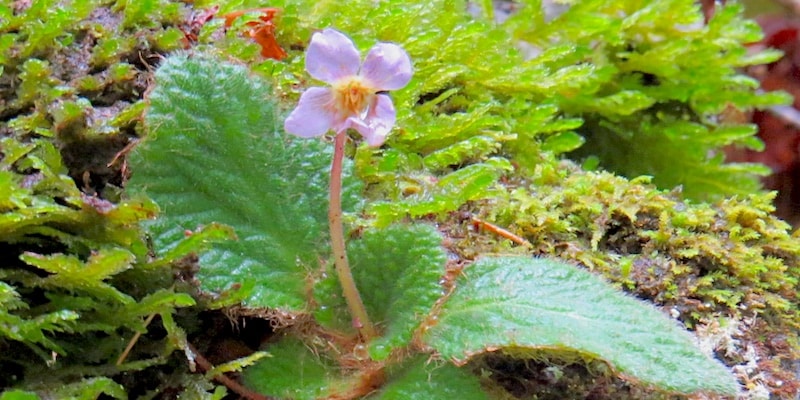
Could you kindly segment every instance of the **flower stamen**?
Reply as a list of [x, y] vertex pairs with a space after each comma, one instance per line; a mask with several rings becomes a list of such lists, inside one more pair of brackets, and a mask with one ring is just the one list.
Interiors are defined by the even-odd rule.
[[351, 77], [336, 83], [332, 86], [334, 105], [335, 109], [346, 115], [355, 115], [360, 116], [364, 114], [375, 95], [375, 90], [364, 84], [363, 80], [357, 77]]

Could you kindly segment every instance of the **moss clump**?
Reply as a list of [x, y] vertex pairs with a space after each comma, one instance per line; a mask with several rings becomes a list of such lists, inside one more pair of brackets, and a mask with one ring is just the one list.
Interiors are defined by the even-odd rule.
[[[0, 62], [0, 95], [4, 99], [0, 106], [0, 134], [26, 140], [36, 136], [52, 138], [63, 154], [70, 176], [90, 193], [102, 192], [108, 184], [120, 187], [125, 173], [122, 160], [115, 160], [115, 155], [140, 134], [139, 120], [144, 109], [141, 99], [150, 81], [150, 63], [157, 63], [158, 54], [182, 46], [180, 39], [172, 35], [172, 43], [162, 39], [166, 32], [175, 31], [189, 10], [183, 5], [166, 1], [152, 1], [132, 2], [136, 7], [126, 7], [127, 2], [102, 0], [82, 1], [39, 0], [31, 2], [18, 2], [12, 7], [0, 8], [0, 41], [4, 49]], [[158, 10], [145, 14], [145, 9]], [[114, 197], [113, 191], [107, 194]]]
[[753, 91], [759, 86], [757, 81], [738, 72], [737, 68], [773, 61], [781, 55], [774, 51], [752, 54], [744, 45], [760, 40], [762, 35], [757, 23], [743, 18], [741, 5], [731, 3], [717, 9], [713, 18], [704, 23], [699, 2], [678, 0], [632, 1], [582, 1], [560, 10], [542, 8], [540, 0], [529, 0], [505, 25], [516, 37], [531, 43], [541, 50], [544, 64], [553, 69], [585, 71], [576, 77], [575, 91], [556, 90], [553, 94], [561, 109], [569, 115], [582, 117], [585, 123], [577, 130], [588, 142], [570, 155], [575, 158], [596, 157], [602, 167], [632, 178], [642, 175], [654, 176], [653, 183], [666, 190], [682, 184], [687, 198], [711, 200], [718, 199], [723, 195], [746, 195], [760, 189], [756, 175], [769, 173], [763, 166], [725, 163], [719, 147], [729, 144], [763, 150], [763, 145], [753, 136], [756, 130], [754, 125], [741, 124], [722, 115], [724, 111], [743, 110], [790, 102], [785, 93], [759, 94]]
[[[147, 381], [155, 391], [164, 376], [148, 379], [155, 366], [169, 365], [163, 371], [178, 370], [173, 378], [181, 380], [183, 359], [170, 356], [186, 336], [174, 321], [179, 309], [194, 305], [194, 298], [179, 292], [169, 260], [153, 258], [139, 223], [156, 215], [156, 205], [144, 198], [119, 201], [117, 195], [126, 175], [123, 150], [140, 132], [139, 120], [144, 110], [142, 96], [149, 84], [149, 64], [161, 49], [154, 45], [165, 24], [179, 22], [171, 11], [187, 9], [177, 2], [147, 16], [148, 30], [110, 8], [112, 1], [61, 1], [39, 0], [0, 6], [0, 202], [0, 371], [0, 388], [16, 387], [39, 393], [44, 398], [128, 398], [134, 384], [121, 384], [134, 375]], [[136, 333], [145, 333], [131, 352], [125, 349]], [[102, 45], [112, 40], [126, 45]]]
[[540, 252], [575, 260], [610, 277], [641, 296], [670, 307], [678, 307], [689, 324], [698, 317], [713, 312], [725, 311], [737, 316], [758, 312], [782, 319], [790, 326], [800, 326], [795, 287], [800, 277], [800, 245], [790, 234], [789, 225], [770, 214], [775, 209], [770, 203], [775, 194], [757, 194], [741, 198], [730, 198], [713, 203], [692, 203], [681, 199], [679, 192], [663, 192], [648, 184], [649, 177], [631, 181], [609, 173], [585, 172], [563, 161], [559, 169], [551, 164], [542, 164], [525, 184], [510, 189], [505, 196], [497, 196], [485, 205], [488, 218], [503, 226], [510, 226], [533, 243]]

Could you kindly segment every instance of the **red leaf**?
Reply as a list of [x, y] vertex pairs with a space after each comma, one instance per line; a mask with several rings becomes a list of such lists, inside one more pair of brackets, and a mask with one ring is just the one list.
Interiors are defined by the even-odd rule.
[[234, 21], [241, 16], [252, 12], [256, 12], [260, 13], [257, 21], [251, 21], [246, 24], [250, 29], [246, 32], [253, 40], [261, 46], [261, 55], [266, 58], [281, 60], [286, 57], [286, 53], [278, 43], [274, 35], [275, 31], [275, 24], [274, 19], [280, 10], [276, 8], [261, 8], [257, 9], [241, 10], [229, 13], [224, 16], [225, 20], [225, 28], [231, 27]]

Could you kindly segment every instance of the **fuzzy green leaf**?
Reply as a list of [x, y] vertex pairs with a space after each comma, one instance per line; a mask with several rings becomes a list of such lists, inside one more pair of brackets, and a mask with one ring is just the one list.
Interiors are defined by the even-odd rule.
[[382, 359], [388, 356], [391, 350], [408, 344], [414, 331], [436, 302], [444, 293], [439, 281], [445, 273], [446, 256], [441, 244], [442, 238], [434, 227], [426, 225], [396, 225], [386, 229], [368, 232], [362, 240], [353, 242], [349, 249], [349, 253], [353, 260], [354, 276], [370, 316], [384, 327], [384, 336], [371, 342], [371, 353], [373, 358]]
[[[439, 281], [445, 273], [446, 256], [441, 244], [441, 237], [434, 227], [421, 225], [394, 225], [384, 229], [368, 231], [361, 240], [351, 242], [348, 248], [354, 278], [370, 318], [383, 329], [383, 336], [371, 342], [370, 353], [374, 359], [384, 360], [394, 349], [408, 345], [414, 331], [429, 312], [434, 304], [444, 293]], [[337, 285], [325, 284], [323, 290], [317, 294], [317, 301], [325, 306], [318, 314], [325, 322], [333, 311], [345, 309], [346, 305], [341, 300], [341, 288]], [[340, 328], [349, 325], [348, 315], [337, 315]], [[332, 271], [328, 275], [333, 278], [336, 274]]]
[[[274, 103], [268, 99], [272, 91], [266, 81], [250, 74], [246, 68], [203, 54], [192, 55], [180, 54], [167, 59], [156, 73], [157, 85], [150, 95], [151, 108], [145, 120], [151, 132], [132, 156], [131, 167], [135, 172], [128, 185], [129, 190], [147, 192], [158, 204], [164, 214], [150, 226], [157, 251], [172, 255], [187, 231], [216, 222], [232, 226], [239, 240], [216, 245], [201, 256], [199, 277], [205, 290], [220, 291], [236, 283], [253, 280], [257, 283], [244, 304], [250, 306], [300, 310], [305, 306], [304, 279], [307, 269], [316, 266], [319, 252], [326, 248], [327, 181], [331, 149], [320, 141], [288, 138], [280, 131]], [[351, 192], [352, 180], [345, 179], [345, 204], [353, 204]]]
[[280, 398], [289, 398], [297, 400], [312, 400], [329, 396], [344, 385], [345, 381], [340, 374], [341, 369], [337, 368], [332, 360], [325, 358], [324, 354], [315, 353], [299, 340], [292, 338], [285, 338], [279, 342], [271, 345], [266, 349], [271, 356], [262, 360], [244, 370], [243, 379], [246, 385], [263, 394]]
[[[280, 398], [289, 398], [299, 400], [309, 400], [333, 397], [346, 393], [367, 377], [356, 375], [343, 375], [342, 370], [333, 360], [327, 357], [323, 349], [311, 350], [309, 346], [294, 338], [285, 338], [279, 342], [271, 345], [267, 349], [271, 357], [261, 360], [256, 364], [245, 369], [243, 378], [246, 385], [263, 394]], [[429, 363], [426, 356], [418, 356], [403, 364], [390, 367], [386, 372], [388, 377], [386, 385], [377, 393], [367, 398], [374, 399], [448, 399], [479, 400], [488, 398], [481, 388], [478, 378], [450, 364], [441, 364]]]
[[459, 369], [451, 364], [439, 364], [429, 361], [427, 357], [421, 356], [407, 362], [402, 367], [389, 372], [389, 381], [378, 393], [367, 398], [375, 400], [407, 399], [444, 400], [460, 399], [458, 400], [482, 400], [489, 399], [488, 395], [484, 392], [476, 376], [463, 369]]
[[522, 350], [534, 355], [537, 350], [554, 350], [577, 353], [584, 357], [603, 359], [624, 376], [671, 391], [686, 393], [702, 391], [735, 394], [738, 386], [730, 372], [718, 362], [701, 353], [694, 344], [691, 336], [674, 322], [654, 309], [637, 300], [622, 294], [589, 273], [558, 261], [523, 257], [486, 257], [472, 264], [459, 280], [456, 290], [441, 310], [437, 324], [430, 329], [424, 339], [445, 358], [461, 363], [480, 353], [511, 348], [519, 354]]

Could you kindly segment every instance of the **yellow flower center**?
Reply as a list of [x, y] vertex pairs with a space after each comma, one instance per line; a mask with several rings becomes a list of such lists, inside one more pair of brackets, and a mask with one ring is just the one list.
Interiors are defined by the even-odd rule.
[[332, 85], [334, 106], [342, 115], [352, 115], [363, 116], [375, 95], [375, 90], [365, 84], [360, 77], [356, 76], [344, 79]]

